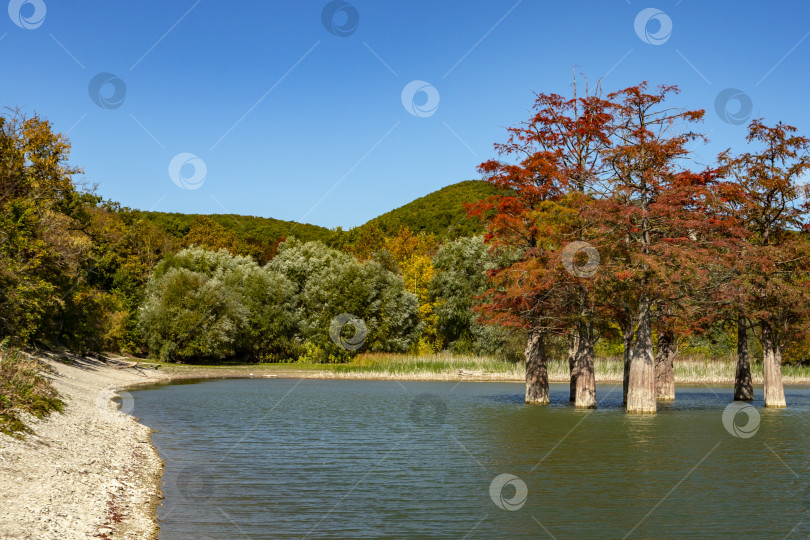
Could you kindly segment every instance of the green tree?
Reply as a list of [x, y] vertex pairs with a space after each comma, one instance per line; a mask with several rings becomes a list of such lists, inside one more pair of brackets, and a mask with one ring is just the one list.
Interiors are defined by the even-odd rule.
[[309, 348], [305, 358], [318, 361], [337, 361], [345, 358], [354, 352], [335, 343], [330, 336], [330, 328], [335, 318], [345, 313], [361, 319], [365, 326], [365, 340], [359, 350], [395, 352], [405, 351], [418, 337], [420, 328], [418, 307], [419, 303], [415, 295], [405, 290], [402, 278], [388, 271], [376, 261], [358, 262], [354, 257], [330, 248], [318, 242], [301, 243], [292, 238], [279, 246], [279, 253], [266, 267], [284, 274], [297, 288], [297, 308], [301, 316], [299, 322], [299, 339], [302, 344], [307, 343]]
[[63, 136], [52, 131], [50, 123], [37, 117], [25, 118], [17, 110], [8, 115], [0, 117], [0, 336], [10, 336], [21, 342], [30, 341], [35, 336], [41, 337], [44, 328], [58, 333], [57, 320], [63, 304], [63, 296], [71, 287], [89, 247], [89, 241], [83, 231], [83, 208], [90, 196], [76, 190], [71, 178], [82, 171], [69, 165], [70, 145]]
[[200, 248], [189, 248], [167, 257], [156, 267], [147, 287], [145, 304], [140, 313], [140, 326], [152, 353], [168, 360], [219, 359], [229, 356], [241, 355], [249, 360], [282, 360], [296, 354], [295, 341], [299, 317], [295, 284], [276, 270], [260, 267], [251, 257], [233, 256], [224, 249], [215, 252]]
[[144, 304], [139, 315], [139, 323], [151, 353], [167, 360], [221, 359], [236, 352], [238, 335], [248, 319], [248, 311], [242, 304], [241, 297], [231, 284], [235, 281], [233, 275], [240, 266], [255, 266], [255, 262], [245, 257], [235, 257], [223, 249], [215, 252], [199, 248], [188, 248], [167, 257], [156, 266], [147, 286]]
[[461, 238], [444, 244], [433, 258], [433, 262], [436, 272], [430, 285], [430, 292], [438, 320], [438, 332], [441, 339], [451, 351], [462, 353], [486, 354], [513, 357], [515, 352], [509, 349], [508, 332], [504, 327], [481, 324], [472, 308], [478, 304], [478, 298], [488, 290], [487, 272], [496, 266], [481, 236], [467, 238]]
[[207, 248], [215, 251], [217, 250], [224, 249], [235, 255], [241, 254], [246, 248], [239, 240], [235, 232], [224, 227], [206, 216], [198, 216], [192, 223], [190, 228], [183, 238], [183, 244], [188, 247], [194, 246]]
[[296, 305], [296, 286], [280, 272], [250, 263], [240, 265], [225, 276], [226, 286], [238, 294], [247, 313], [246, 318], [238, 333], [236, 351], [250, 360], [261, 361], [279, 361], [292, 359], [298, 354], [295, 339], [300, 315]]

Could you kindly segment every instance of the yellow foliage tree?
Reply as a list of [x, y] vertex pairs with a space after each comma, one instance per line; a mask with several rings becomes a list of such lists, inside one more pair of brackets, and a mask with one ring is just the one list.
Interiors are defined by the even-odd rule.
[[186, 247], [203, 247], [215, 251], [221, 249], [225, 249], [233, 255], [238, 255], [242, 254], [243, 248], [235, 232], [228, 229], [206, 216], [199, 216], [194, 221], [190, 229], [183, 239], [183, 245]]
[[400, 264], [406, 289], [418, 296], [420, 317], [423, 323], [422, 337], [418, 344], [418, 354], [429, 354], [441, 349], [442, 345], [438, 333], [438, 317], [435, 312], [435, 305], [430, 299], [429, 286], [435, 274], [435, 270], [430, 256], [419, 254], [413, 254]]
[[391, 253], [400, 266], [411, 257], [415, 255], [426, 256], [430, 257], [437, 251], [438, 243], [433, 233], [421, 232], [415, 235], [408, 227], [404, 227], [399, 230], [398, 234], [385, 240], [384, 248]]

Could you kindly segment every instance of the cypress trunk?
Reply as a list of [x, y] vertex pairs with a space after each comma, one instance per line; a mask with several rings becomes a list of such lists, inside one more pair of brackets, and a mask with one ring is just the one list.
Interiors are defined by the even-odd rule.
[[575, 402], [577, 389], [577, 374], [576, 355], [579, 348], [579, 337], [578, 332], [575, 328], [569, 336], [568, 358], [570, 379], [569, 388], [569, 402]]
[[596, 408], [596, 389], [594, 365], [594, 344], [592, 322], [589, 322], [587, 328], [580, 332], [578, 341], [578, 345], [575, 357], [575, 368], [577, 375], [576, 379], [575, 398], [574, 402], [576, 408]]
[[623, 330], [623, 345], [624, 343], [623, 358], [624, 367], [623, 374], [623, 404], [626, 405], [629, 385], [629, 379], [634, 333], [632, 324], [630, 324]]
[[781, 408], [785, 408], [786, 404], [781, 372], [781, 348], [778, 339], [769, 323], [761, 322], [761, 341], [763, 352], [763, 368], [764, 398], [766, 407]]
[[678, 347], [674, 334], [670, 331], [661, 331], [658, 336], [655, 363], [656, 397], [658, 401], [674, 401], [675, 397], [674, 362]]
[[638, 324], [635, 343], [631, 353], [627, 400], [627, 413], [652, 414], [656, 412], [655, 374], [651, 322], [651, 300], [646, 296], [641, 299], [639, 307]]
[[745, 315], [739, 314], [737, 324], [737, 360], [735, 376], [734, 397], [734, 401], [752, 401], [754, 396], [747, 336], [747, 321]]
[[526, 373], [526, 394], [525, 399], [526, 403], [537, 404], [549, 404], [549, 386], [547, 370], [547, 361], [544, 343], [544, 335], [540, 332], [531, 331], [529, 335], [525, 351]]

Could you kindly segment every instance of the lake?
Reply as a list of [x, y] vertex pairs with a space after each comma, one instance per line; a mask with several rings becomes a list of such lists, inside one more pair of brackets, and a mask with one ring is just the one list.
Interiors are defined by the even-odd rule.
[[787, 387], [788, 410], [763, 409], [761, 387], [751, 409], [725, 412], [733, 394], [729, 387], [680, 387], [673, 405], [661, 405], [655, 416], [626, 416], [621, 405], [621, 385], [603, 384], [598, 387], [599, 409], [585, 411], [568, 406], [568, 385], [552, 385], [550, 406], [525, 406], [521, 384], [273, 379], [191, 381], [134, 390], [135, 416], [156, 431], [152, 438], [166, 464], [163, 490], [165, 498], [158, 511], [162, 539], [390, 538], [806, 538], [810, 532], [810, 388]]

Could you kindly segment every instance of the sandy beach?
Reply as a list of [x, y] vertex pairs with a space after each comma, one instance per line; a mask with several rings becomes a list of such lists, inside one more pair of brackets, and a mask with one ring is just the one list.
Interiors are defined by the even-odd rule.
[[112, 367], [101, 361], [71, 356], [72, 365], [50, 359], [46, 360], [57, 372], [48, 375], [65, 402], [64, 414], [55, 413], [41, 421], [29, 417], [26, 423], [35, 431], [21, 440], [0, 434], [0, 535], [1, 539], [44, 539], [63, 540], [93, 538], [114, 539], [157, 539], [156, 507], [159, 502], [163, 464], [150, 441], [150, 430], [125, 413], [131, 406], [131, 398], [123, 391], [121, 406], [113, 401], [116, 389], [140, 383], [165, 379], [165, 375], [156, 370]]

